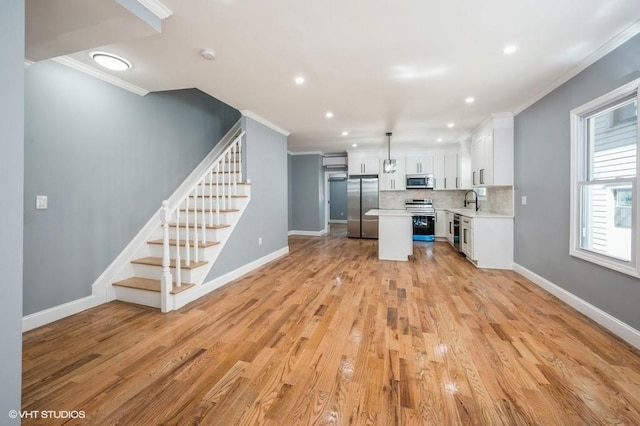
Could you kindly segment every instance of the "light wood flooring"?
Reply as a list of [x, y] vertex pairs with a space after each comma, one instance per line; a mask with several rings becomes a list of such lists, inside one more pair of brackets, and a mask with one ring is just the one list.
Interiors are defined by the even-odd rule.
[[[378, 261], [375, 241], [344, 239], [344, 226], [328, 237], [290, 237], [290, 254], [177, 311], [164, 315], [154, 309], [118, 302], [106, 304], [24, 334], [23, 375], [23, 410], [83, 410], [87, 418], [67, 424], [178, 425], [298, 425], [454, 425], [458, 424], [507, 425], [551, 425], [640, 424], [640, 353], [514, 272], [476, 269], [445, 243], [418, 243], [411, 262]], [[61, 424], [65, 421], [30, 419], [22, 424]]]

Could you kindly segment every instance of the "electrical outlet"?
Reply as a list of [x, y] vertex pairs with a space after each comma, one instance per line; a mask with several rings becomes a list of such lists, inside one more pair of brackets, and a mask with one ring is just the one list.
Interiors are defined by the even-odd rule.
[[259, 237], [258, 240], [258, 245], [261, 246], [262, 244], [262, 237]]
[[36, 209], [47, 209], [48, 207], [48, 197], [44, 195], [37, 195], [36, 198]]
[[527, 197], [525, 196], [521, 196], [521, 205], [527, 205]]

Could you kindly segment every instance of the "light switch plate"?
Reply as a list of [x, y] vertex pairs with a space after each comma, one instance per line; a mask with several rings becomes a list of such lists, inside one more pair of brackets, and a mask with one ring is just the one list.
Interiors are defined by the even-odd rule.
[[44, 195], [37, 195], [36, 198], [36, 209], [47, 209], [48, 207], [48, 197]]
[[521, 196], [521, 205], [527, 205], [527, 197], [525, 196]]

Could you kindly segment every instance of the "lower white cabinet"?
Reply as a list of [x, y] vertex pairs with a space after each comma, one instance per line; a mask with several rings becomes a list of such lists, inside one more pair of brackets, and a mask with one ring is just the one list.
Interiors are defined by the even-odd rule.
[[454, 228], [454, 213], [447, 211], [446, 210], [445, 217], [445, 229], [447, 241], [453, 246], [454, 246], [454, 239], [455, 235]]
[[447, 237], [447, 230], [446, 215], [444, 210], [435, 209], [436, 214], [435, 219], [435, 237], [443, 239]]
[[460, 222], [460, 247], [462, 252], [470, 259], [475, 260], [474, 256], [473, 247], [473, 219], [466, 217], [462, 216]]
[[513, 218], [507, 217], [472, 217], [461, 216], [461, 233], [460, 238], [461, 250], [474, 265], [481, 268], [506, 269], [513, 269]]

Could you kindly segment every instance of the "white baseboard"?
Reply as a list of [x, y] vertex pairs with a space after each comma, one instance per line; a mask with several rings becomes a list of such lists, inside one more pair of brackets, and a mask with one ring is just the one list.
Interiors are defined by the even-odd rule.
[[175, 308], [176, 310], [186, 305], [240, 277], [262, 266], [288, 254], [290, 248], [287, 246], [225, 274], [194, 289], [175, 295]]
[[586, 316], [590, 318], [616, 335], [637, 348], [640, 348], [640, 331], [639, 331], [604, 311], [555, 284], [520, 265], [514, 262], [512, 269], [537, 285], [566, 303]]
[[330, 220], [329, 223], [332, 224], [346, 224], [348, 223], [347, 220]]
[[23, 317], [22, 322], [22, 330], [25, 332], [42, 326], [58, 320], [75, 314], [96, 306], [105, 302], [97, 297], [93, 295], [84, 298], [72, 301], [40, 311]]
[[292, 230], [288, 231], [288, 236], [296, 235], [305, 236], [322, 236], [327, 234], [327, 231], [328, 230], [324, 229], [320, 231], [310, 231], [296, 230]]

